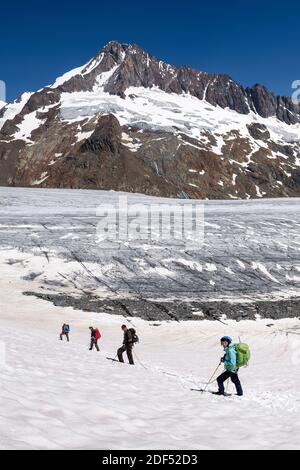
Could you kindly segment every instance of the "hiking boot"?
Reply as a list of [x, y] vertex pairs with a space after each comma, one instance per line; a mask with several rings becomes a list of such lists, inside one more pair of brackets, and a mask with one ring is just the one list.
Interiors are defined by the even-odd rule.
[[219, 391], [217, 392], [212, 392], [213, 395], [220, 396], [224, 396], [225, 394]]

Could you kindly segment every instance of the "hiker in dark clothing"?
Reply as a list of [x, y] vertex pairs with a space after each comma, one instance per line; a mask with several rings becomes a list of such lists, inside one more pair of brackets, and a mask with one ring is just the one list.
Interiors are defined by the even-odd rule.
[[224, 349], [225, 354], [221, 361], [225, 367], [225, 372], [218, 377], [217, 380], [219, 391], [213, 394], [218, 395], [226, 395], [225, 392], [224, 383], [230, 378], [235, 385], [238, 396], [243, 396], [243, 390], [238, 375], [239, 369], [237, 366], [237, 353], [235, 347], [232, 343], [232, 338], [226, 336], [221, 339], [221, 344]]
[[98, 342], [101, 337], [101, 336], [100, 332], [98, 328], [89, 327], [91, 334], [91, 339], [90, 346], [89, 350], [93, 350], [94, 346], [99, 353], [100, 349], [98, 345]]
[[134, 345], [132, 332], [128, 329], [126, 325], [122, 325], [121, 329], [123, 330], [124, 334], [123, 346], [122, 347], [118, 349], [117, 353], [119, 361], [123, 363], [124, 361], [123, 357], [123, 353], [126, 352], [128, 358], [129, 364], [134, 365], [133, 354], [133, 345]]
[[62, 326], [62, 330], [60, 336], [60, 340], [62, 341], [63, 339], [63, 337], [64, 335], [69, 343], [69, 339], [70, 327], [68, 324], [63, 324]]
[[219, 390], [220, 391], [215, 394], [221, 395], [225, 395], [225, 391], [224, 384], [230, 377], [231, 380], [234, 384], [236, 388], [237, 394], [239, 396], [243, 396], [243, 392], [241, 384], [238, 375], [238, 374], [239, 373], [235, 372], [226, 371], [218, 377], [217, 381], [219, 389]]

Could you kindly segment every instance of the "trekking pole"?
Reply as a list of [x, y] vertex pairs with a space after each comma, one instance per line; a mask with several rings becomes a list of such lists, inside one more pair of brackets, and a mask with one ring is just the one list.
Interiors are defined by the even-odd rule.
[[211, 382], [213, 378], [217, 372], [220, 367], [222, 363], [220, 362], [217, 367], [213, 373], [211, 377], [207, 383], [205, 387], [202, 391], [202, 393], [206, 392], [208, 386]]
[[133, 352], [136, 358], [141, 365], [146, 371], [147, 369], [147, 368], [142, 362], [137, 355], [134, 349]]

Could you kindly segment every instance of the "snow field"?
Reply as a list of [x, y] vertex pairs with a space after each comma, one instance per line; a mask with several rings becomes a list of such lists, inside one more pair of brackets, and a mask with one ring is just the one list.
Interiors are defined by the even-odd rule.
[[[198, 276], [205, 276], [204, 281], [217, 283], [221, 268], [219, 253], [223, 256], [222, 265], [229, 278], [229, 287], [245, 270], [264, 278], [269, 282], [266, 290], [270, 299], [296, 296], [299, 291], [296, 281], [300, 268], [298, 264], [299, 202], [295, 200], [225, 202], [219, 201], [206, 203], [207, 252], [190, 257], [175, 246], [162, 249], [157, 245], [125, 247], [124, 257], [108, 250], [98, 260], [95, 248], [95, 209], [99, 203], [114, 201], [118, 195], [108, 192], [10, 189], [2, 188], [0, 203], [0, 434], [0, 449], [286, 449], [299, 449], [300, 433], [300, 362], [300, 319], [243, 321], [238, 323], [222, 318], [226, 325], [219, 322], [147, 322], [140, 319], [55, 307], [52, 303], [22, 295], [27, 291], [81, 296], [84, 289], [103, 298], [107, 292], [86, 275], [81, 264], [69, 256], [71, 249], [90, 270], [114, 289], [125, 291], [118, 279], [140, 279], [144, 269], [148, 287], [153, 276], [157, 281], [156, 300], [163, 289], [165, 295], [174, 298], [171, 290], [161, 283], [175, 270], [169, 284], [171, 289], [176, 279], [175, 274], [181, 279], [192, 271], [196, 287], [201, 285]], [[219, 340], [225, 333], [250, 344], [252, 353], [251, 366], [240, 373], [245, 395], [242, 399], [234, 396], [225, 399], [189, 390], [204, 386], [222, 355]], [[136, 328], [142, 342], [135, 348], [138, 359], [135, 367], [106, 361], [106, 356], [114, 357], [122, 341], [121, 325], [125, 322]], [[89, 325], [99, 326], [103, 336], [100, 343], [101, 352], [89, 351]], [[244, 230], [246, 223], [249, 230], [249, 239], [242, 245], [227, 238], [236, 230]], [[63, 322], [71, 324], [71, 343], [60, 342], [58, 336]], [[132, 194], [132, 200], [150, 203], [156, 199]], [[293, 285], [282, 283], [286, 272], [295, 278]], [[285, 245], [280, 252], [269, 240]], [[237, 303], [242, 292], [236, 291], [233, 297]], [[133, 274], [123, 270], [125, 266], [136, 269]], [[69, 281], [61, 284], [61, 273]], [[224, 242], [229, 248], [224, 259]], [[216, 390], [216, 384], [211, 384], [208, 390]], [[269, 242], [262, 246], [262, 236]], [[228, 391], [235, 392], [231, 383]]]
[[[233, 323], [228, 321], [228, 326], [213, 322], [161, 323], [159, 327], [135, 318], [131, 320], [140, 335], [141, 343], [135, 348], [139, 359], [135, 367], [106, 361], [106, 355], [113, 357], [122, 340], [120, 325], [127, 320], [105, 314], [95, 314], [58, 308], [49, 303], [21, 295], [28, 282], [15, 279], [15, 268], [1, 265], [0, 339], [6, 350], [6, 362], [0, 369], [1, 385], [0, 394], [1, 412], [0, 433], [0, 448], [5, 449], [173, 449], [276, 449], [299, 448], [300, 424], [299, 362], [295, 345], [299, 347], [296, 334], [286, 335], [285, 330], [299, 327], [299, 320], [277, 321], [268, 329], [266, 321]], [[190, 391], [190, 388], [202, 387], [216, 366], [222, 353], [219, 344], [219, 339], [225, 332], [250, 343], [253, 354], [250, 368], [241, 371], [241, 378], [245, 391], [245, 398], [232, 397], [226, 399]], [[100, 353], [88, 351], [90, 324], [99, 326], [103, 334]], [[71, 323], [71, 343], [59, 342], [58, 336], [62, 322]], [[215, 390], [215, 385], [210, 385], [209, 390]]]

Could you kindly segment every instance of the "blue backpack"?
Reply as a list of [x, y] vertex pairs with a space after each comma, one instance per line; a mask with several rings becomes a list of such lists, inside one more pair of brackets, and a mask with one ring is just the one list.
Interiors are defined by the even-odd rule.
[[65, 325], [64, 328], [64, 333], [69, 333], [70, 331], [70, 326], [69, 325]]
[[132, 343], [134, 344], [139, 343], [139, 338], [137, 334], [135, 329], [134, 328], [130, 328], [129, 331], [131, 332], [132, 338]]

